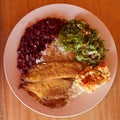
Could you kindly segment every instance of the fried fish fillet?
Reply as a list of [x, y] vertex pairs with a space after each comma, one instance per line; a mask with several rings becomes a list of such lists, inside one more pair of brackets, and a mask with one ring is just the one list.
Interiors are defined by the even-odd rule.
[[30, 69], [29, 69], [28, 73], [22, 75], [21, 77], [23, 81], [30, 82], [40, 82], [42, 80], [52, 79], [67, 78], [72, 78], [76, 76], [83, 68], [83, 66], [78, 62], [48, 62], [46, 63], [42, 63], [35, 65]]
[[46, 80], [38, 82], [29, 83], [29, 82], [21, 84], [20, 87], [21, 88], [28, 92], [31, 96], [32, 94], [32, 97], [37, 98], [37, 99], [41, 104], [54, 108], [62, 107], [63, 106], [69, 101], [69, 97], [67, 93], [67, 92], [71, 86], [73, 82], [73, 80], [59, 79], [50, 79]]

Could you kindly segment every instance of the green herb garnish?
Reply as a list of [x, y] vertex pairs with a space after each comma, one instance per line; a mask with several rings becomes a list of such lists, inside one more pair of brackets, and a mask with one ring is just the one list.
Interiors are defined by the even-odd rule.
[[65, 51], [74, 51], [76, 55], [76, 60], [80, 61], [81, 62], [85, 61], [88, 65], [92, 65], [95, 66], [99, 64], [101, 60], [103, 60], [105, 57], [105, 52], [106, 50], [103, 43], [104, 41], [100, 39], [100, 37], [97, 30], [90, 28], [90, 27], [86, 22], [79, 20], [74, 20], [76, 19], [69, 21], [62, 29], [59, 34], [58, 38], [61, 39], [56, 43], [59, 45], [64, 48]]

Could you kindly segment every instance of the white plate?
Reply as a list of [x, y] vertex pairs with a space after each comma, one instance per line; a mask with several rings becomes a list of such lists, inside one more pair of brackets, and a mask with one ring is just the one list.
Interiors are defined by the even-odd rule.
[[[52, 4], [50, 5], [44, 6], [34, 10], [22, 18], [16, 25], [12, 31], [7, 41], [4, 53], [4, 69], [7, 80], [8, 83], [12, 91], [17, 98], [26, 106], [36, 112], [44, 115], [53, 117], [62, 118], [74, 116], [79, 115], [91, 109], [97, 105], [106, 95], [110, 89], [114, 81], [116, 73], [117, 67], [117, 54], [115, 44], [113, 39], [109, 31], [105, 25], [94, 15], [88, 11], [80, 7], [72, 5], [64, 4]], [[16, 66], [17, 66], [17, 50], [21, 36], [22, 36], [26, 27], [40, 19], [44, 18], [46, 17], [52, 17], [63, 18], [69, 20], [74, 18], [81, 19], [85, 19], [88, 23], [92, 27], [96, 29], [100, 32], [101, 36], [102, 39], [106, 40], [105, 45], [105, 47], [109, 49], [109, 51], [107, 54], [107, 63], [112, 75], [111, 78], [110, 82], [102, 87], [96, 92], [91, 94], [85, 93], [82, 94], [78, 97], [72, 100], [69, 104], [62, 108], [58, 109], [52, 109], [45, 107], [38, 103], [34, 100], [25, 92], [18, 89], [19, 81], [20, 77], [20, 73]]]

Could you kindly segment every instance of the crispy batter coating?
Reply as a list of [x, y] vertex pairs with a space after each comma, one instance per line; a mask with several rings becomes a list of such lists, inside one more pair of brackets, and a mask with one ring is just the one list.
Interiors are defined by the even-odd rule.
[[72, 78], [76, 76], [83, 68], [83, 66], [78, 62], [49, 62], [45, 63], [40, 63], [36, 65], [33, 66], [28, 72], [28, 73], [22, 75], [22, 77], [21, 77], [23, 81], [32, 82], [38, 82], [42, 80], [53, 79], [68, 78]]
[[52, 108], [56, 108], [64, 106], [69, 100], [69, 98], [68, 93], [67, 93], [73, 82], [73, 80], [61, 79], [49, 79], [47, 80], [42, 81], [38, 82], [34, 82], [30, 83], [29, 82], [21, 84], [20, 87], [21, 88], [28, 92], [31, 96], [38, 100], [38, 101], [44, 105], [48, 106]]

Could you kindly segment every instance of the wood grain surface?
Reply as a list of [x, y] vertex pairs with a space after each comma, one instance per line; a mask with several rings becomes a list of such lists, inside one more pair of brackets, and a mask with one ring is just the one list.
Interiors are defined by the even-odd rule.
[[[10, 33], [12, 29], [19, 20], [26, 14], [34, 9], [44, 5], [55, 3], [67, 3], [77, 5], [82, 7], [88, 10], [96, 15], [103, 21], [110, 31], [115, 41], [118, 53], [118, 58], [120, 58], [120, 6], [120, 0], [0, 0], [0, 120], [59, 120], [56, 118], [51, 118], [40, 115], [30, 110], [23, 105], [18, 100], [13, 94], [7, 84], [3, 69], [3, 56], [5, 44]], [[63, 120], [116, 120], [120, 120], [120, 60], [118, 64], [118, 69], [115, 81], [111, 89], [107, 95], [102, 102], [93, 109], [79, 116], [74, 117], [70, 118], [66, 118]]]

